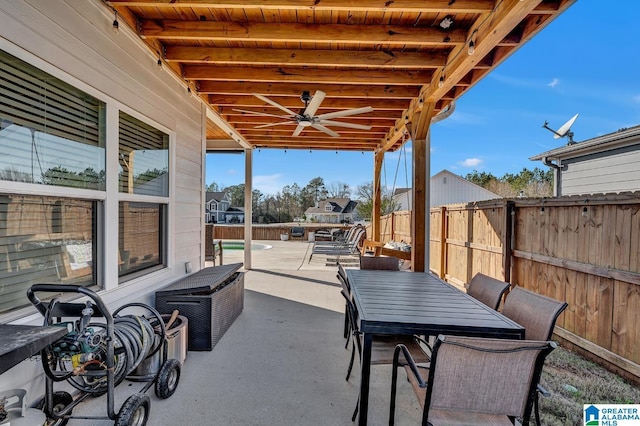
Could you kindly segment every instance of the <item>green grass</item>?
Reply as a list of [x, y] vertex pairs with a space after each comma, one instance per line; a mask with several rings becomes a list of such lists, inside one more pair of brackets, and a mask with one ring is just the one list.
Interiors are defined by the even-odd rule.
[[[551, 393], [550, 397], [540, 397], [540, 403], [541, 423], [546, 426], [565, 425], [584, 425], [583, 412], [583, 404], [621, 404], [638, 403], [640, 399], [640, 388], [624, 380], [615, 374], [592, 362], [585, 359], [578, 355], [563, 348], [559, 347], [547, 357], [541, 379], [541, 385]], [[590, 421], [588, 424], [598, 424]]]

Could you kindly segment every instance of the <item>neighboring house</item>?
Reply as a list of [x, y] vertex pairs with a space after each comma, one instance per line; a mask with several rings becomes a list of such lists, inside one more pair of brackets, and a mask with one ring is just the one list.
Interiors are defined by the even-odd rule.
[[[430, 208], [444, 205], [496, 199], [502, 197], [471, 182], [466, 180], [459, 176], [446, 170], [443, 170], [430, 178]], [[400, 206], [399, 210], [412, 210], [412, 189], [408, 188], [402, 188], [395, 191], [393, 198]]]
[[225, 214], [230, 207], [230, 199], [227, 193], [221, 192], [206, 192], [205, 209], [205, 223], [222, 223], [226, 222]]
[[621, 129], [615, 132], [580, 142], [571, 144], [530, 157], [534, 161], [540, 160], [546, 165], [554, 169], [554, 196], [577, 195], [599, 193], [614, 193], [636, 191], [640, 190], [640, 126]]
[[308, 221], [313, 221], [321, 223], [352, 223], [359, 219], [356, 210], [357, 202], [353, 201], [348, 198], [329, 198], [325, 200], [319, 201], [316, 206], [308, 208], [305, 212], [306, 217]]
[[244, 223], [245, 212], [244, 212], [243, 208], [233, 207], [229, 207], [229, 208], [225, 213], [225, 222], [228, 223]]

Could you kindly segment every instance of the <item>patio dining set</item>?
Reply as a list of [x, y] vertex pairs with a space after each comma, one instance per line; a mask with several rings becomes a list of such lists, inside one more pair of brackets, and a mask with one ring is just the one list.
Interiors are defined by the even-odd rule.
[[398, 271], [398, 260], [391, 257], [361, 257], [360, 269], [345, 269], [339, 264], [337, 277], [341, 284], [345, 305], [344, 337], [352, 349], [346, 380], [350, 379], [356, 351], [360, 359], [360, 389], [352, 420], [361, 425], [367, 425], [371, 365], [389, 365], [392, 369], [390, 388], [389, 425], [394, 424], [396, 415], [402, 418], [402, 412], [396, 413], [396, 395], [398, 387], [398, 373], [402, 366], [423, 410], [422, 425], [529, 425], [533, 416], [540, 425], [538, 405], [539, 394], [548, 394], [539, 384], [545, 358], [557, 346], [551, 339], [556, 320], [567, 304], [479, 273], [472, 279], [466, 293], [430, 273], [407, 273]]

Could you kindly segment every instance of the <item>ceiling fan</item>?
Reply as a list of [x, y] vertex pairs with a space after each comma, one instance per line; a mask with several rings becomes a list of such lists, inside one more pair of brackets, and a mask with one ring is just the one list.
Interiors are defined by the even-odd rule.
[[327, 126], [340, 127], [363, 130], [370, 130], [371, 126], [338, 121], [334, 121], [333, 119], [371, 112], [374, 109], [370, 106], [339, 111], [317, 115], [315, 115], [326, 95], [326, 93], [318, 89], [312, 97], [308, 91], [303, 91], [301, 98], [306, 107], [299, 114], [262, 95], [254, 93], [253, 95], [265, 102], [287, 113], [289, 115], [280, 115], [236, 109], [236, 111], [259, 116], [265, 116], [285, 119], [286, 121], [271, 123], [254, 127], [257, 128], [263, 128], [283, 125], [298, 124], [292, 135], [293, 136], [299, 136], [305, 128], [310, 127], [323, 132], [333, 137], [340, 137], [338, 133], [328, 128]]

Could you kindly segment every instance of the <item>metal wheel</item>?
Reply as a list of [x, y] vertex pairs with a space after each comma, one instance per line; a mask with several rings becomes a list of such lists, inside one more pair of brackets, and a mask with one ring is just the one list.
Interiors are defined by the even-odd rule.
[[181, 369], [180, 362], [175, 359], [169, 359], [164, 362], [159, 372], [155, 386], [155, 392], [157, 397], [161, 399], [166, 399], [173, 395], [177, 387], [179, 381]]
[[117, 416], [114, 426], [142, 426], [146, 425], [149, 416], [150, 408], [150, 399], [146, 395], [138, 393], [139, 394], [134, 394], [129, 397], [122, 406]]

